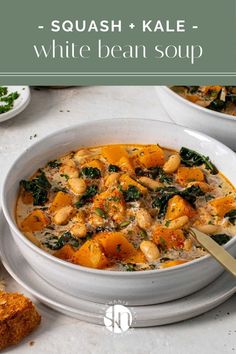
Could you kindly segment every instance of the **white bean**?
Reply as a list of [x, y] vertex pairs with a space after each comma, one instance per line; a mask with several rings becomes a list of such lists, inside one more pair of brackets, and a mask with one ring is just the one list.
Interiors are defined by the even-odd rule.
[[152, 190], [156, 190], [158, 188], [163, 186], [163, 184], [148, 177], [144, 177], [146, 176], [139, 178], [139, 182], [148, 188]]
[[82, 149], [78, 151], [74, 154], [74, 159], [79, 163], [81, 163], [82, 162], [90, 157], [91, 157], [91, 152], [89, 150], [85, 149]]
[[77, 238], [81, 238], [85, 237], [87, 233], [87, 229], [86, 225], [81, 223], [77, 223], [72, 226], [70, 230], [73, 236]]
[[207, 225], [194, 225], [195, 228], [204, 233], [209, 234], [213, 234], [217, 232], [218, 232], [220, 227], [217, 225], [205, 224]]
[[148, 261], [148, 262], [152, 262], [157, 260], [160, 256], [160, 254], [159, 250], [156, 245], [153, 242], [149, 241], [145, 241], [147, 240], [143, 241], [142, 241], [140, 245], [140, 248], [143, 253]]
[[68, 183], [70, 187], [74, 193], [79, 195], [83, 194], [86, 190], [87, 187], [85, 181], [81, 178], [75, 177], [68, 179]]
[[78, 177], [79, 173], [78, 169], [75, 167], [68, 165], [64, 165], [62, 166], [61, 166], [60, 170], [60, 174], [62, 174], [69, 177], [69, 178], [73, 178]]
[[175, 155], [171, 155], [166, 162], [163, 167], [164, 172], [168, 173], [172, 173], [176, 171], [178, 168], [181, 162], [181, 159], [179, 154], [173, 154]]
[[211, 190], [210, 186], [207, 183], [198, 181], [194, 181], [189, 183], [188, 182], [187, 187], [196, 186], [198, 186], [203, 192], [207, 192]]
[[184, 250], [189, 251], [192, 247], [193, 243], [191, 239], [186, 239], [184, 242]]
[[74, 210], [72, 206], [66, 206], [58, 210], [54, 216], [54, 220], [55, 224], [59, 225], [63, 225], [67, 223], [71, 217], [73, 213]]
[[143, 229], [149, 228], [150, 227], [152, 223], [152, 219], [150, 215], [145, 209], [142, 208], [138, 210], [136, 214], [136, 219], [139, 227]]
[[109, 174], [105, 180], [105, 187], [112, 187], [117, 185], [119, 177], [120, 176], [119, 173], [113, 172], [115, 173], [111, 173], [110, 176]]
[[175, 230], [180, 228], [184, 226], [189, 220], [188, 216], [183, 216], [179, 217], [173, 220], [168, 223], [167, 227]]

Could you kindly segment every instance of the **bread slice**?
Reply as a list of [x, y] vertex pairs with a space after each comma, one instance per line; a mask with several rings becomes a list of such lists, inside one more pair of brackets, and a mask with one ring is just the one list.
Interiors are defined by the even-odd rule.
[[18, 293], [9, 293], [0, 291], [0, 350], [8, 346], [15, 344], [19, 342], [39, 325], [41, 318], [32, 302], [27, 298], [23, 295]]

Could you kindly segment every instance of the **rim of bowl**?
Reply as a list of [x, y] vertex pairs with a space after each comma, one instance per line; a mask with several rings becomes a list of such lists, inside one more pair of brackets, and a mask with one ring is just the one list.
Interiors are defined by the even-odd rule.
[[[13, 220], [5, 204], [5, 185], [7, 184], [8, 176], [13, 172], [14, 164], [20, 160], [28, 150], [28, 147], [14, 160], [7, 173], [4, 179], [1, 192], [1, 204], [3, 213], [7, 221], [8, 225], [23, 242], [34, 251], [42, 256], [47, 258], [51, 261], [75, 270], [79, 270], [84, 272], [103, 275], [111, 275], [119, 277], [138, 276], [146, 274], [172, 273], [181, 269], [192, 267], [195, 264], [205, 260], [211, 257], [214, 258], [209, 254], [185, 263], [175, 266], [169, 268], [148, 270], [132, 271], [134, 272], [107, 270], [91, 268], [71, 263], [60, 259], [41, 249], [28, 239], [19, 229]], [[197, 132], [200, 136], [205, 137], [215, 142], [223, 147], [231, 153], [233, 153], [233, 151], [225, 145], [217, 140], [207, 135], [185, 127], [177, 125], [171, 122], [165, 122], [153, 119], [131, 118], [109, 118], [105, 119], [99, 119], [89, 122], [82, 122], [66, 128], [59, 129], [45, 136], [30, 146], [30, 150], [34, 148], [38, 145], [54, 136], [63, 132], [83, 126], [93, 125], [93, 124], [106, 122], [116, 120], [135, 121], [148, 121], [157, 122], [164, 125], [169, 125], [171, 126], [176, 125], [180, 129], [192, 132]], [[236, 241], [236, 236], [234, 237], [223, 246], [229, 248]]]
[[177, 93], [173, 91], [170, 87], [166, 86], [162, 86], [163, 89], [167, 91], [168, 91], [168, 93], [176, 97], [178, 97], [179, 100], [192, 107], [195, 107], [197, 110], [207, 112], [211, 115], [213, 116], [217, 116], [219, 118], [223, 118], [228, 120], [233, 121], [236, 123], [236, 115], [234, 119], [233, 116], [228, 114], [219, 112], [212, 110], [206, 108], [198, 105], [197, 104], [192, 102], [181, 96]]

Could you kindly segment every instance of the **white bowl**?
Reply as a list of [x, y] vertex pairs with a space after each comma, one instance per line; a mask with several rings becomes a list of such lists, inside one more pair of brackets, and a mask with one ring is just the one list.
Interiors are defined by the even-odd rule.
[[[33, 172], [48, 161], [53, 159], [64, 153], [82, 146], [91, 146], [112, 143], [158, 143], [163, 146], [179, 150], [183, 145], [196, 150], [210, 157], [217, 166], [229, 179], [232, 183], [236, 184], [236, 175], [232, 167], [236, 165], [236, 158], [234, 153], [224, 145], [205, 135], [173, 124], [165, 123], [154, 120], [130, 119], [106, 119], [76, 125], [52, 134], [42, 139], [21, 154], [9, 171], [3, 184], [2, 199], [3, 211], [15, 241], [23, 255], [33, 269], [43, 278], [55, 287], [75, 296], [96, 302], [105, 303], [116, 300], [125, 301], [130, 305], [144, 305], [164, 302], [179, 298], [199, 290], [214, 280], [222, 273], [223, 269], [212, 257], [208, 255], [188, 263], [168, 269], [133, 272], [123, 272], [100, 270], [96, 270], [69, 263], [52, 256], [31, 243], [19, 230], [15, 222], [14, 213], [19, 181], [30, 176]], [[225, 247], [232, 253], [236, 255], [236, 238], [229, 241]]]
[[180, 125], [195, 129], [199, 131], [209, 135], [219, 140], [231, 148], [236, 151], [236, 117], [226, 114], [210, 110], [193, 103], [182, 97], [173, 91], [169, 87], [163, 86], [156, 86], [156, 90], [160, 99], [162, 104], [172, 120], [176, 123]]

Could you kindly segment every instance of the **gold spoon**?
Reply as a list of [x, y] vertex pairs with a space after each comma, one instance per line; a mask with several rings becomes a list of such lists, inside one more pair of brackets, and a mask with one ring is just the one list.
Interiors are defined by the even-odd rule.
[[205, 234], [194, 228], [190, 229], [191, 234], [199, 243], [202, 246], [209, 252], [223, 267], [236, 277], [236, 259], [233, 258], [223, 247], [218, 244], [209, 236]]

